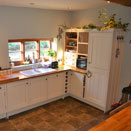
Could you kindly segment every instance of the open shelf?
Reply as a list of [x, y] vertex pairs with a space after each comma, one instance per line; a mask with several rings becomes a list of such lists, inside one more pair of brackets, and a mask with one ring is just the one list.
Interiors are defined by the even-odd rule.
[[67, 36], [67, 40], [76, 41], [77, 41], [77, 38], [68, 38]]
[[[85, 32], [84, 29], [82, 33], [81, 30], [79, 33], [78, 29], [76, 32], [71, 32], [73, 31], [67, 32], [65, 32], [65, 52], [69, 52], [65, 54], [65, 64], [69, 65], [76, 66], [77, 59], [79, 55], [83, 56], [88, 57], [88, 42], [89, 32]], [[71, 62], [72, 60], [72, 64]]]
[[77, 48], [77, 46], [72, 46], [66, 45], [67, 48]]

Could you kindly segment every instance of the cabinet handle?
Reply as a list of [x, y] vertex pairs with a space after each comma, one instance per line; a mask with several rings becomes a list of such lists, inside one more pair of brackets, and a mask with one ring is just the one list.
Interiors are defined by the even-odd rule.
[[92, 75], [91, 71], [88, 70], [87, 73], [87, 77], [90, 78], [92, 77]]
[[57, 77], [59, 76], [57, 75], [56, 75]]
[[3, 88], [1, 87], [0, 87], [1, 90]]
[[30, 84], [28, 83], [27, 81], [26, 85]]
[[47, 81], [47, 78], [46, 79]]

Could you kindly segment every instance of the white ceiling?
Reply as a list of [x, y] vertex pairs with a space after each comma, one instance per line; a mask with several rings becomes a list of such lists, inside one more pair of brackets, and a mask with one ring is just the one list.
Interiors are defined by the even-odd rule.
[[0, 5], [3, 6], [10, 6], [25, 7], [38, 8], [47, 9], [62, 10], [81, 10], [91, 8], [95, 8], [100, 6], [107, 5], [107, 2], [103, 0], [0, 0]]

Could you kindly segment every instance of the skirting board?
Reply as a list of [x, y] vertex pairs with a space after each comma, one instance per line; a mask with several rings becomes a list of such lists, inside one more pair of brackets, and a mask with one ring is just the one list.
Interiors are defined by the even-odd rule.
[[6, 113], [0, 115], [0, 119], [5, 118], [6, 117]]
[[105, 112], [103, 107], [100, 106], [96, 104], [92, 103], [88, 101], [83, 98], [78, 97], [72, 94], [70, 94], [68, 95], [78, 100], [80, 100], [80, 101], [90, 105], [99, 109]]
[[74, 98], [80, 101], [90, 105], [99, 109], [103, 111], [104, 111], [104, 108], [96, 104], [92, 103], [88, 101], [83, 98], [81, 98], [69, 93], [66, 94], [55, 98], [42, 102], [29, 106], [16, 110], [15, 110], [3, 115], [0, 115], [0, 119], [4, 118], [8, 118], [8, 120], [10, 116], [21, 113], [22, 112], [27, 111], [34, 108], [41, 106], [46, 104], [60, 99], [64, 99], [64, 98], [69, 96]]
[[22, 112], [27, 111], [34, 108], [41, 106], [46, 104], [60, 99], [64, 99], [66, 97], [70, 95], [67, 94], [65, 95], [63, 95], [49, 100], [42, 102], [29, 106], [16, 110], [12, 111], [6, 114], [8, 115], [4, 117], [7, 117], [9, 119], [10, 116], [21, 113]]

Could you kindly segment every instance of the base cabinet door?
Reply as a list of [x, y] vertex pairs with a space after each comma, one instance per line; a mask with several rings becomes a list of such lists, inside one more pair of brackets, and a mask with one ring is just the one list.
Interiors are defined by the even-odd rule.
[[82, 99], [83, 95], [83, 83], [84, 75], [80, 73], [75, 72], [71, 72], [70, 83], [70, 93], [78, 97], [81, 97]]
[[89, 101], [91, 103], [97, 105], [97, 107], [99, 107], [104, 110], [106, 102], [107, 93], [108, 83], [109, 72], [97, 69], [91, 68], [87, 70], [90, 72], [90, 76], [89, 74], [87, 78], [86, 76], [86, 80], [85, 95], [85, 99]]
[[35, 104], [41, 102], [45, 100], [47, 100], [47, 82], [46, 77], [37, 77], [39, 78], [34, 78], [29, 80], [29, 85], [28, 92], [29, 96], [28, 94], [29, 98], [29, 103], [30, 105]]
[[65, 73], [58, 73], [56, 74], [55, 74], [48, 76], [48, 99], [54, 98], [60, 96], [64, 94], [64, 87]]
[[5, 85], [0, 85], [0, 118], [7, 116], [6, 115], [5, 102], [6, 104], [5, 99]]
[[7, 96], [7, 111], [8, 113], [15, 110], [25, 107], [28, 105], [27, 92], [28, 85], [26, 84], [28, 84], [26, 80], [22, 80], [24, 81], [19, 81], [11, 83], [8, 83], [7, 86], [6, 90]]

